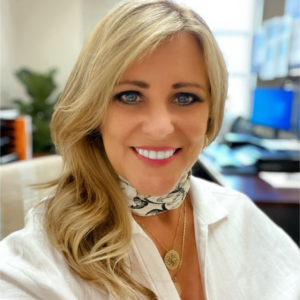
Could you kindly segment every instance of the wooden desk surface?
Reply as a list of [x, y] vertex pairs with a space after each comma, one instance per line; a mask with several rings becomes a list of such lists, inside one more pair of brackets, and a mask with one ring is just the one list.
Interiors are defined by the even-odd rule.
[[232, 175], [224, 174], [220, 173], [214, 165], [212, 159], [211, 159], [203, 154], [199, 155], [199, 163], [208, 174], [213, 178], [215, 182], [219, 183], [220, 185], [230, 187], [245, 194], [255, 202], [259, 203], [280, 204], [286, 204], [299, 205], [300, 193], [300, 189], [276, 189], [274, 188], [263, 180], [257, 175]]

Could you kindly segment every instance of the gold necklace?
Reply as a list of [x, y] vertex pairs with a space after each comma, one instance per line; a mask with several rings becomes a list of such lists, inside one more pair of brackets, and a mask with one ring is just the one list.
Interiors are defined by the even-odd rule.
[[[171, 276], [173, 282], [179, 295], [181, 295], [181, 287], [180, 285], [177, 281], [176, 283], [177, 275], [181, 267], [183, 259], [185, 237], [186, 231], [186, 203], [185, 201], [184, 208], [184, 220], [183, 235], [181, 253], [181, 260], [178, 253], [178, 252], [172, 249], [170, 250], [167, 249], [154, 235], [146, 226], [136, 220], [139, 224], [143, 226], [159, 243], [167, 252], [164, 257], [164, 262], [166, 266], [169, 270], [173, 270], [177, 269], [175, 276]], [[175, 243], [177, 235], [177, 232], [179, 227], [181, 211], [180, 211], [175, 237], [172, 248], [174, 248]]]
[[183, 234], [182, 249], [181, 254], [181, 258], [179, 266], [176, 272], [175, 276], [171, 276], [173, 282], [180, 297], [182, 289], [180, 285], [177, 281], [176, 283], [177, 277], [177, 276], [181, 267], [183, 261], [184, 247], [185, 243], [186, 225], [186, 201], [185, 204], [184, 221]]
[[182, 209], [181, 208], [177, 224], [177, 226], [174, 239], [173, 244], [170, 250], [167, 249], [156, 237], [146, 226], [138, 221], [137, 222], [147, 230], [156, 240], [163, 248], [167, 251], [164, 257], [164, 262], [166, 266], [169, 270], [173, 270], [177, 269], [179, 265], [180, 259], [178, 252], [174, 250], [174, 246], [176, 242], [178, 229], [179, 228], [181, 213]]

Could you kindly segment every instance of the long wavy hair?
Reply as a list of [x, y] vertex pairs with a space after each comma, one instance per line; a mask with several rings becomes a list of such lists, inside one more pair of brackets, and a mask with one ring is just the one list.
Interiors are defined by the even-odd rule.
[[196, 40], [204, 54], [210, 87], [210, 110], [207, 131], [209, 143], [215, 138], [221, 126], [227, 89], [227, 73], [223, 57], [209, 28], [199, 15], [187, 8], [167, 0], [133, 0], [123, 2], [106, 16], [95, 28], [86, 42], [55, 108], [51, 125], [52, 138], [63, 159], [64, 166], [62, 174], [58, 180], [52, 182], [47, 186], [56, 186], [55, 195], [47, 200], [44, 224], [45, 232], [53, 245], [63, 254], [71, 269], [95, 287], [112, 295], [117, 299], [157, 299], [156, 295], [129, 275], [128, 255], [131, 248], [131, 215], [119, 186], [119, 180], [106, 155], [101, 136], [101, 128], [104, 122], [107, 108], [111, 100], [114, 87], [129, 64], [137, 58], [141, 59], [152, 52], [162, 41], [184, 31], [189, 32]]

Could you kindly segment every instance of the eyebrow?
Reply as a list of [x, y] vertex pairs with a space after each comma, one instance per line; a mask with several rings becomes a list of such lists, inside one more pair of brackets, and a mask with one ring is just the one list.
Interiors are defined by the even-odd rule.
[[200, 84], [192, 82], [178, 82], [180, 83], [176, 83], [172, 85], [173, 90], [174, 89], [178, 89], [184, 87], [195, 87], [200, 88], [204, 90], [204, 87]]
[[127, 81], [123, 81], [118, 84], [120, 85], [129, 84], [137, 86], [141, 88], [145, 88], [146, 89], [150, 87], [151, 86], [147, 83], [142, 81], [132, 80], [125, 80]]
[[[201, 84], [193, 82], [179, 82], [172, 85], [173, 90], [174, 89], [179, 89], [183, 87], [196, 87], [201, 89], [205, 91], [204, 87]], [[137, 86], [141, 88], [147, 89], [151, 86], [147, 83], [142, 81], [132, 80], [127, 80], [119, 83], [119, 85], [129, 84]]]

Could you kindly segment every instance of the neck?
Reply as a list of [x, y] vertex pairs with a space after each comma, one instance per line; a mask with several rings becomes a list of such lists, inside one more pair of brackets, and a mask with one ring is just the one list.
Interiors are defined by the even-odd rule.
[[120, 181], [120, 186], [124, 193], [127, 202], [132, 211], [132, 213], [141, 216], [145, 216], [149, 217], [164, 213], [165, 214], [169, 211], [177, 209], [181, 205], [185, 198], [189, 190], [190, 186], [190, 179], [191, 171], [189, 171], [180, 182], [178, 182], [175, 188], [166, 195], [158, 196], [144, 195], [140, 193], [126, 180], [119, 175]]

